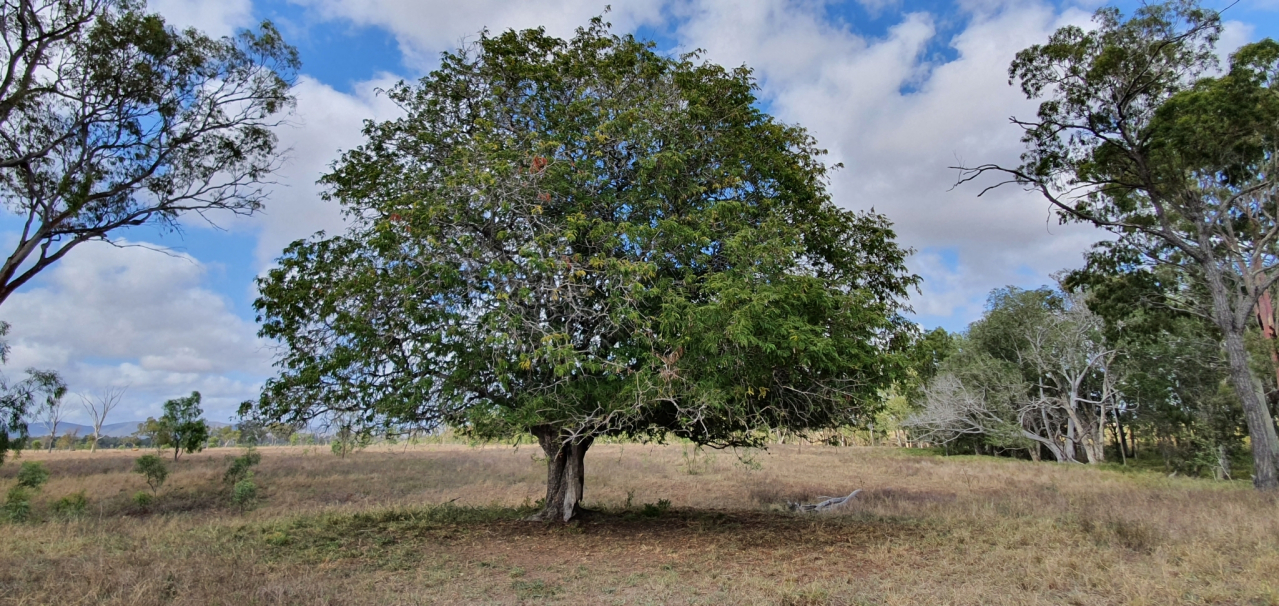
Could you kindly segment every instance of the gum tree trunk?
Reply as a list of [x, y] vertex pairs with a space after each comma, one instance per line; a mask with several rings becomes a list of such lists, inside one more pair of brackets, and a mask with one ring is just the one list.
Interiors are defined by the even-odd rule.
[[584, 493], [584, 457], [594, 437], [580, 437], [574, 438], [562, 429], [550, 426], [533, 427], [532, 432], [538, 439], [547, 459], [547, 489], [543, 510], [527, 519], [534, 521], [555, 521], [568, 522], [583, 511], [581, 505]]
[[[1279, 489], [1279, 471], [1276, 459], [1279, 455], [1279, 441], [1272, 417], [1261, 396], [1259, 385], [1253, 376], [1243, 338], [1244, 322], [1239, 321], [1235, 307], [1232, 303], [1229, 289], [1220, 270], [1211, 264], [1205, 264], [1205, 276], [1213, 304], [1214, 320], [1223, 334], [1224, 348], [1227, 355], [1230, 381], [1240, 399], [1249, 433], [1254, 463], [1253, 483], [1256, 489], [1270, 491]], [[1201, 237], [1201, 246], [1206, 243], [1206, 238]]]
[[1248, 359], [1242, 335], [1232, 332], [1225, 334], [1225, 347], [1230, 365], [1230, 376], [1232, 384], [1241, 400], [1250, 436], [1254, 461], [1254, 486], [1261, 490], [1276, 490], [1279, 486], [1279, 476], [1276, 472], [1276, 455], [1279, 450], [1279, 444], [1273, 422], [1259, 392], [1248, 365]]

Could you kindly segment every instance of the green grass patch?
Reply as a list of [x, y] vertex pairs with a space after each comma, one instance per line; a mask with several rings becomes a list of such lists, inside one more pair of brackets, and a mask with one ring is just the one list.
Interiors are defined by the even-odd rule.
[[272, 523], [246, 527], [239, 533], [241, 539], [258, 544], [266, 548], [270, 560], [285, 562], [315, 564], [344, 560], [356, 560], [376, 569], [393, 570], [407, 569], [420, 563], [421, 551], [415, 547], [422, 542], [449, 543], [465, 537], [477, 527], [493, 523], [517, 521], [533, 513], [532, 508], [482, 507], [466, 507], [444, 504], [417, 508], [397, 508], [374, 512], [304, 516]]

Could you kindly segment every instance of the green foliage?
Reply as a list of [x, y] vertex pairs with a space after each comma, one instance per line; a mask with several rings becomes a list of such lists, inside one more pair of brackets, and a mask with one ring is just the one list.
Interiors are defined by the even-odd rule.
[[232, 502], [243, 511], [253, 508], [256, 504], [258, 499], [257, 485], [253, 481], [253, 474], [251, 470], [246, 472], [245, 476], [234, 484], [232, 491]]
[[132, 500], [136, 506], [144, 509], [149, 507], [154, 501], [154, 497], [152, 493], [148, 493], [144, 491], [138, 491], [133, 495]]
[[8, 492], [3, 507], [3, 514], [10, 522], [23, 522], [28, 520], [31, 515], [31, 505], [30, 501], [31, 497], [29, 490], [22, 486], [14, 486]]
[[[56, 372], [31, 368], [26, 370], [26, 378], [20, 381], [12, 382], [0, 372], [0, 465], [4, 462], [10, 452], [22, 450], [28, 437], [27, 415], [37, 403], [37, 396], [44, 396], [46, 403], [58, 400], [66, 393], [66, 384]], [[6, 339], [11, 326], [6, 322], [0, 321], [0, 365], [7, 363], [10, 347]]]
[[655, 504], [649, 503], [645, 503], [642, 507], [640, 514], [645, 517], [655, 518], [664, 515], [669, 509], [671, 505], [670, 501], [665, 499], [661, 499]]
[[234, 458], [224, 475], [223, 482], [229, 486], [234, 487], [235, 484], [251, 476], [251, 468], [259, 464], [261, 459], [260, 453], [250, 447], [243, 455]]
[[913, 326], [901, 316], [901, 301], [918, 279], [907, 272], [890, 224], [883, 215], [845, 211], [830, 200], [822, 151], [805, 129], [780, 123], [759, 109], [750, 72], [701, 62], [696, 55], [668, 59], [633, 37], [612, 35], [598, 18], [566, 41], [537, 30], [482, 35], [475, 44], [445, 55], [440, 68], [414, 85], [400, 84], [387, 94], [405, 110], [403, 118], [367, 125], [365, 144], [345, 154], [323, 181], [353, 221], [346, 235], [294, 242], [259, 285], [260, 333], [285, 345], [279, 375], [267, 382], [261, 400], [242, 411], [293, 423], [352, 412], [365, 430], [452, 424], [477, 437], [513, 436], [549, 426], [585, 436], [676, 437], [711, 446], [758, 446], [772, 427], [796, 432], [858, 423], [882, 405], [884, 391], [903, 374]]
[[[994, 448], [1026, 450], [1037, 456], [1041, 443], [1058, 461], [1075, 460], [1075, 447], [1096, 445], [1102, 438], [1097, 427], [1118, 404], [1114, 363], [1117, 353], [1104, 338], [1101, 320], [1088, 310], [1081, 297], [1046, 288], [1027, 290], [1010, 287], [992, 291], [984, 317], [970, 325], [966, 334], [952, 342], [956, 351], [940, 365], [938, 374], [925, 391], [925, 406], [910, 422], [932, 441], [948, 444], [966, 438]], [[1100, 464], [1104, 452], [1099, 448], [1089, 453], [1088, 461]]]
[[49, 479], [50, 475], [43, 463], [34, 461], [24, 461], [17, 474], [17, 484], [22, 487], [37, 490], [41, 488]]
[[135, 0], [97, 2], [21, 2], [8, 7], [0, 25], [9, 49], [5, 87], [0, 92], [0, 138], [7, 142], [0, 158], [0, 194], [8, 210], [27, 221], [0, 275], [0, 301], [83, 242], [109, 239], [114, 231], [145, 224], [174, 228], [184, 213], [220, 211], [249, 215], [261, 207], [263, 182], [279, 163], [273, 116], [293, 105], [289, 92], [298, 64], [297, 51], [283, 42], [278, 31], [268, 22], [228, 37], [212, 38], [193, 28], [172, 28], [159, 15], [145, 13], [146, 3]]
[[169, 444], [171, 440], [169, 429], [165, 423], [152, 417], [148, 417], [143, 423], [139, 424], [134, 434], [140, 439], [145, 439], [150, 447], [159, 449], [164, 445]]
[[158, 456], [149, 454], [142, 456], [135, 460], [133, 472], [143, 476], [147, 484], [151, 489], [153, 494], [158, 494], [159, 487], [162, 487], [168, 476], [168, 468], [164, 461]]
[[73, 433], [69, 432], [58, 438], [56, 442], [56, 447], [63, 450], [74, 450], [77, 443], [77, 436]]
[[84, 514], [88, 506], [88, 500], [85, 492], [82, 490], [59, 499], [52, 504], [52, 511], [56, 514], [68, 517], [78, 517]]
[[354, 428], [349, 424], [344, 424], [335, 432], [330, 445], [332, 453], [343, 458], [355, 450], [365, 448], [372, 443], [372, 435], [370, 431]]
[[209, 427], [201, 417], [203, 411], [200, 407], [201, 396], [198, 390], [187, 397], [168, 400], [163, 405], [164, 412], [158, 423], [159, 429], [157, 433], [160, 445], [172, 446], [174, 454], [174, 460], [177, 461], [182, 450], [190, 454], [204, 449], [209, 436]]

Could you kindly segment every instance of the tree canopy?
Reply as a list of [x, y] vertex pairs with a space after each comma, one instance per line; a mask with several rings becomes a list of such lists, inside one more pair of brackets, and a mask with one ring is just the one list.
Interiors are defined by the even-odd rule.
[[597, 18], [567, 41], [536, 30], [483, 33], [476, 43], [443, 55], [441, 67], [414, 85], [401, 83], [387, 93], [405, 112], [404, 118], [366, 125], [366, 143], [346, 153], [323, 180], [352, 221], [348, 234], [294, 242], [258, 287], [262, 335], [282, 342], [279, 371], [247, 412], [295, 423], [338, 416], [357, 425], [434, 427], [446, 423], [483, 437], [535, 433], [548, 455], [547, 517], [571, 517], [581, 496], [581, 457], [595, 437], [610, 435], [659, 440], [669, 434], [717, 447], [760, 445], [768, 427], [799, 431], [855, 423], [880, 405], [883, 391], [898, 377], [911, 326], [901, 315], [903, 298], [918, 279], [907, 272], [888, 220], [880, 214], [842, 210], [830, 200], [822, 152], [804, 128], [780, 123], [757, 107], [751, 71], [703, 62], [694, 54], [670, 59], [632, 36], [616, 36]]
[[262, 207], [265, 179], [280, 163], [272, 128], [293, 102], [289, 91], [298, 65], [297, 55], [269, 22], [233, 37], [213, 39], [194, 29], [177, 31], [156, 14], [148, 14], [141, 0], [12, 0], [0, 7], [0, 202], [23, 223], [12, 252], [0, 266], [0, 302], [82, 242], [111, 239], [114, 231], [147, 223], [175, 229], [181, 216], [194, 213], [210, 221], [216, 212], [250, 214]]
[[182, 451], [192, 453], [203, 449], [208, 439], [209, 432], [207, 424], [201, 417], [203, 411], [200, 407], [201, 394], [197, 391], [186, 397], [171, 399], [163, 404], [163, 414], [154, 428], [154, 446], [169, 446], [173, 448], [175, 461], [177, 461]]

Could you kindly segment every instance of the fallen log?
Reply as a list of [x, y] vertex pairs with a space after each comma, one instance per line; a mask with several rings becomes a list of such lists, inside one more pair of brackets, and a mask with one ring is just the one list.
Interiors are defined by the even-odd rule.
[[857, 496], [862, 490], [858, 489], [844, 497], [830, 497], [822, 496], [816, 497], [822, 500], [815, 504], [805, 504], [793, 502], [788, 504], [792, 511], [812, 513], [834, 510], [846, 504]]

